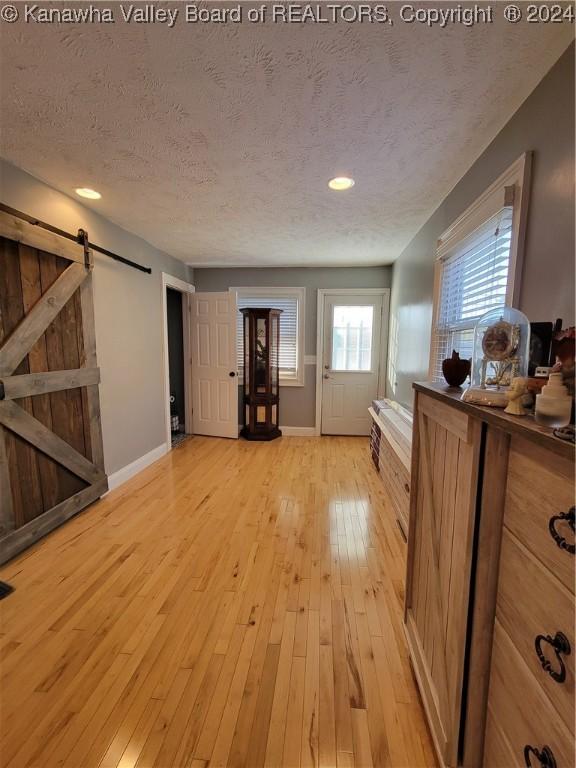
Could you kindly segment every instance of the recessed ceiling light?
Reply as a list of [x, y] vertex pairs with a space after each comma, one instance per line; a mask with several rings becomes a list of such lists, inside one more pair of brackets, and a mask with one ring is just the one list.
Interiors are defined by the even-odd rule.
[[87, 188], [76, 188], [75, 191], [81, 197], [93, 200], [97, 200], [101, 198], [101, 194], [93, 189]]
[[332, 179], [328, 182], [328, 186], [333, 190], [337, 191], [341, 191], [349, 189], [354, 186], [355, 182], [352, 178], [343, 176], [341, 177], [336, 177]]

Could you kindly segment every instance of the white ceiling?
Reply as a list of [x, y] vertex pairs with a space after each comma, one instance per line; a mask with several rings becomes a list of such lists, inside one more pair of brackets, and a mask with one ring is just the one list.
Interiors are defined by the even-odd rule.
[[[569, 25], [509, 23], [437, 29], [397, 21], [398, 5], [392, 7], [395, 24], [187, 24], [180, 18], [174, 27], [117, 23], [108, 25], [2, 24], [2, 153], [7, 159], [70, 195], [77, 186], [91, 186], [104, 194], [101, 201], [87, 205], [165, 251], [193, 265], [362, 265], [391, 263], [556, 60], [572, 38]], [[350, 192], [336, 193], [326, 188], [329, 177], [350, 174], [357, 184]]]

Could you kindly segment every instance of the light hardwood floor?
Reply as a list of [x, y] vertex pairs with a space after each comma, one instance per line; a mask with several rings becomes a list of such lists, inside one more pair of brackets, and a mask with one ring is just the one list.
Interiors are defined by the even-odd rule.
[[108, 768], [176, 768], [337, 766], [414, 768], [436, 764], [409, 664], [401, 624], [406, 547], [369, 456], [366, 438], [286, 438], [263, 444], [195, 437], [0, 570], [0, 578], [13, 584], [17, 590], [1, 603], [1, 765], [5, 768]]

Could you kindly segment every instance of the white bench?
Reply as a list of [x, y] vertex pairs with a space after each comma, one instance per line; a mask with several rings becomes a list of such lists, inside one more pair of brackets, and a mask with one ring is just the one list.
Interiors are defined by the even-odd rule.
[[407, 537], [408, 531], [412, 430], [412, 416], [410, 412], [390, 399], [376, 402], [369, 410], [373, 423], [371, 434], [371, 451], [374, 463], [382, 478], [403, 534]]

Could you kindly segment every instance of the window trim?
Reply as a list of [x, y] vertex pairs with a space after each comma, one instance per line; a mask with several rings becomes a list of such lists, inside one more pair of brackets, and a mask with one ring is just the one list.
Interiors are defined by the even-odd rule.
[[505, 205], [506, 187], [514, 187], [514, 196], [509, 268], [509, 273], [505, 305], [518, 308], [520, 300], [521, 278], [523, 263], [531, 171], [533, 152], [525, 152], [496, 179], [439, 237], [435, 256], [432, 314], [428, 378], [432, 381], [434, 374], [435, 346], [435, 332], [438, 319], [443, 263], [447, 255], [461, 242], [493, 216]]
[[304, 378], [305, 372], [304, 357], [305, 335], [305, 319], [306, 287], [245, 286], [229, 287], [229, 291], [236, 293], [236, 300], [238, 304], [238, 297], [249, 296], [292, 297], [296, 298], [297, 302], [297, 353], [296, 357], [297, 371], [296, 377], [286, 377], [280, 376], [279, 382], [281, 387], [303, 387], [305, 383]]

